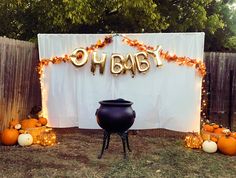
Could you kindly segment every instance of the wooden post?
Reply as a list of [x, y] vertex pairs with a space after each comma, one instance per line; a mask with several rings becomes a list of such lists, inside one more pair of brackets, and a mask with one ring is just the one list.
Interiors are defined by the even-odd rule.
[[229, 104], [228, 108], [229, 106], [228, 110], [229, 108], [228, 113], [228, 122], [229, 128], [231, 131], [232, 127], [232, 116], [233, 112], [232, 110], [233, 98], [232, 100], [233, 94], [233, 70], [230, 70], [229, 77]]

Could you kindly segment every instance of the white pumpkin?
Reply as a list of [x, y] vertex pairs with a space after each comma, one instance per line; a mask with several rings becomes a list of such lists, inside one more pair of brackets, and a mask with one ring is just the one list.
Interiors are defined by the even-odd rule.
[[215, 153], [217, 150], [217, 144], [214, 142], [210, 140], [205, 140], [202, 145], [203, 152], [204, 151], [208, 153]]
[[21, 124], [17, 124], [13, 127], [17, 130], [21, 129]]
[[20, 134], [18, 138], [18, 142], [20, 146], [30, 146], [33, 142], [33, 138], [31, 134], [27, 133], [23, 134]]

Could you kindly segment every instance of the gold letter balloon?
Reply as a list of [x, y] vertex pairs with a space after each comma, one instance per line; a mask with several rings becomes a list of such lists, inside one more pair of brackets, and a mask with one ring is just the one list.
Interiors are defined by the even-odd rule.
[[124, 68], [123, 65], [124, 57], [122, 55], [118, 54], [112, 54], [110, 64], [110, 70], [112, 74], [117, 74], [117, 75], [121, 73], [122, 72]]
[[[133, 78], [136, 73], [136, 69], [141, 73], [146, 73], [150, 68], [150, 63], [148, 58], [148, 54], [152, 55], [157, 67], [162, 65], [162, 62], [160, 57], [160, 53], [161, 47], [159, 46], [154, 50], [149, 50], [146, 52], [142, 51], [137, 53], [133, 56], [131, 54], [127, 54], [126, 58], [120, 54], [113, 54], [111, 55], [110, 66], [110, 72], [113, 74], [118, 75], [122, 73], [125, 74], [129, 71], [131, 72]], [[72, 64], [76, 66], [76, 67], [80, 67], [86, 64], [89, 56], [87, 51], [82, 48], [78, 48], [80, 49], [75, 49], [70, 57], [71, 59]], [[91, 71], [94, 76], [96, 69], [98, 65], [100, 74], [104, 73], [105, 69], [107, 54], [103, 53], [99, 59], [98, 55], [96, 51], [92, 53], [91, 66]]]
[[[71, 57], [70, 55], [72, 63], [73, 64], [77, 67], [80, 67], [86, 64], [88, 60], [88, 53], [85, 49], [79, 48], [81, 49], [76, 49], [73, 51]], [[82, 56], [80, 57], [77, 56], [79, 55], [77, 54], [82, 53]]]
[[145, 52], [139, 52], [135, 54], [135, 61], [136, 59], [137, 68], [140, 73], [144, 73], [149, 70], [150, 66], [150, 62], [148, 60], [147, 53]]
[[130, 54], [128, 54], [124, 62], [124, 72], [123, 72], [125, 75], [126, 71], [130, 70], [132, 74], [132, 76], [133, 78], [136, 72], [136, 68], [135, 61], [132, 55]]
[[156, 49], [152, 51], [153, 50], [147, 50], [147, 52], [153, 56], [155, 62], [157, 67], [164, 65], [162, 63], [162, 61], [160, 55], [161, 46], [157, 46], [157, 48]]
[[94, 75], [96, 68], [97, 64], [100, 68], [99, 70], [101, 75], [102, 73], [103, 75], [104, 71], [106, 62], [106, 57], [108, 56], [104, 53], [103, 53], [101, 58], [99, 61], [97, 54], [97, 52], [93, 52], [93, 55], [91, 63], [91, 71]]

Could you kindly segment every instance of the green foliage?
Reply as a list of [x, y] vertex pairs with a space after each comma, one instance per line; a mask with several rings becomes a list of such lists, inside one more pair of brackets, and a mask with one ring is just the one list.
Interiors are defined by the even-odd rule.
[[206, 24], [206, 29], [210, 34], [214, 34], [218, 29], [224, 29], [222, 28], [226, 25], [224, 23], [220, 18], [218, 14], [214, 14], [209, 16], [207, 21]]
[[225, 42], [225, 47], [229, 49], [235, 49], [236, 51], [236, 36], [231, 36], [233, 37], [228, 38], [226, 44]]
[[126, 32], [140, 32], [144, 31], [155, 32], [159, 32], [167, 28], [167, 24], [165, 23], [165, 19], [161, 17], [157, 9], [157, 5], [153, 1], [139, 0], [101, 0], [96, 0], [92, 1], [88, 0], [76, 0], [72, 1], [64, 0], [63, 2], [65, 6], [66, 19], [70, 19], [72, 23], [70, 30], [72, 32], [78, 32], [87, 33], [85, 32], [93, 33], [97, 33]]
[[[206, 35], [206, 43], [205, 50], [212, 51], [236, 51], [236, 49], [234, 43], [231, 38], [236, 35], [236, 13], [235, 9], [231, 8], [231, 5], [236, 2], [235, 0], [221, 0], [219, 1], [212, 1], [212, 3], [207, 8], [208, 14], [212, 16], [213, 15], [218, 15], [216, 16], [218, 17], [213, 19], [213, 24], [220, 26], [220, 25], [222, 26], [215, 31], [208, 29], [207, 28]], [[218, 19], [216, 18], [220, 19], [222, 21], [221, 23], [217, 23]], [[212, 24], [212, 21], [208, 21], [211, 22]]]
[[113, 33], [158, 32], [193, 32], [204, 31], [206, 35], [206, 40], [205, 50], [221, 51], [224, 50], [232, 51], [236, 50], [236, 44], [235, 40], [236, 32], [236, 11], [232, 8], [232, 4], [236, 3], [236, 0], [148, 0], [59, 0], [1, 0], [0, 5], [0, 36], [5, 36], [18, 39], [35, 41], [38, 33]]
[[183, 1], [173, 0], [159, 0], [155, 2], [159, 5], [160, 11], [162, 15], [163, 16], [167, 17], [167, 22], [169, 25], [169, 29], [168, 27], [167, 31], [181, 32], [192, 31], [200, 31], [204, 30], [207, 19], [206, 13], [207, 13], [204, 7], [208, 4], [208, 1], [204, 1], [194, 0], [196, 1], [190, 0]]

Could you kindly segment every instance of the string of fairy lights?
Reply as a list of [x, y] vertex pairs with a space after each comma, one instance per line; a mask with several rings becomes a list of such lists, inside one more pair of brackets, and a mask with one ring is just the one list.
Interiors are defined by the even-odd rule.
[[208, 105], [209, 104], [208, 99], [209, 94], [208, 89], [207, 75], [206, 74], [203, 78], [202, 83], [202, 87], [201, 102], [201, 116], [202, 122], [207, 121], [205, 120], [209, 120]]

